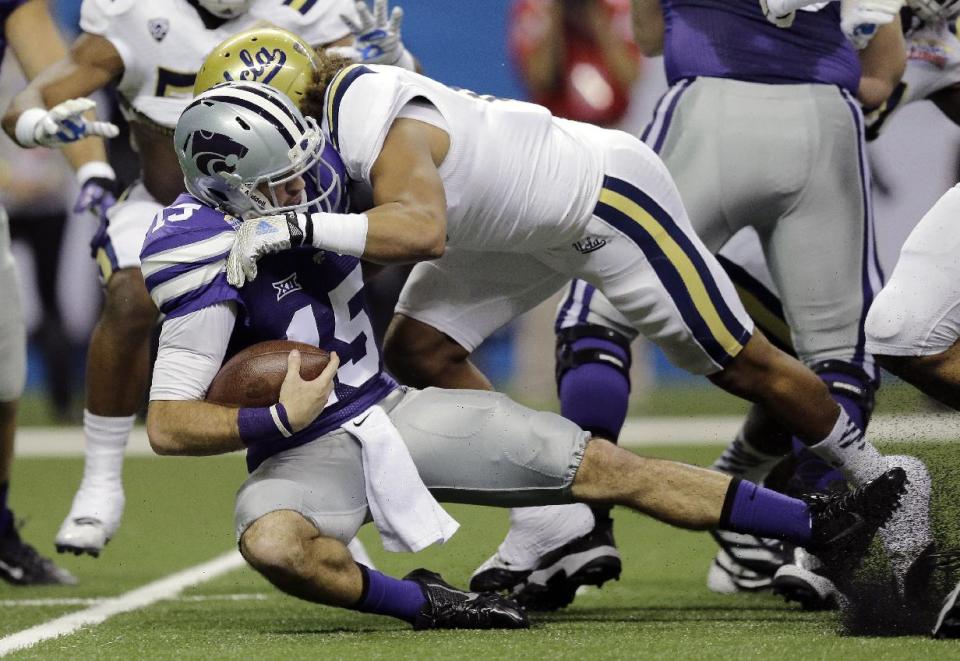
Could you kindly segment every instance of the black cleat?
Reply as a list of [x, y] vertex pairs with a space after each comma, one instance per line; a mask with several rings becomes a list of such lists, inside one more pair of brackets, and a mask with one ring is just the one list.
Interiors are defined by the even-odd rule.
[[475, 592], [495, 592], [510, 591], [520, 584], [530, 575], [532, 570], [520, 570], [512, 568], [510, 563], [502, 559], [499, 553], [495, 553], [479, 567], [470, 578], [469, 589]]
[[0, 538], [0, 578], [11, 584], [20, 586], [37, 585], [73, 585], [77, 584], [77, 579], [67, 571], [57, 566], [49, 559], [41, 555], [30, 545], [21, 539], [17, 530], [12, 526], [10, 531]]
[[421, 568], [411, 572], [403, 579], [412, 581], [420, 585], [427, 602], [413, 624], [414, 629], [512, 629], [529, 628], [529, 623], [525, 613], [514, 601], [506, 597], [491, 592], [477, 593], [463, 591], [448, 584], [437, 573]]
[[810, 555], [804, 548], [796, 547], [793, 551], [791, 561], [778, 569], [772, 580], [772, 590], [774, 594], [781, 596], [788, 602], [798, 602], [805, 611], [825, 611], [838, 609], [847, 604], [847, 598], [838, 588], [828, 571], [816, 556]]
[[546, 554], [524, 583], [517, 587], [512, 595], [524, 609], [535, 611], [553, 611], [567, 606], [573, 601], [580, 586], [589, 585], [600, 587], [609, 580], [618, 580], [622, 569], [622, 563], [614, 542], [611, 519], [598, 522], [590, 532]]
[[903, 468], [896, 467], [888, 470], [873, 480], [849, 492], [832, 494], [813, 494], [802, 497], [809, 504], [812, 521], [811, 540], [806, 549], [816, 555], [831, 573], [848, 574], [859, 565], [878, 529], [888, 521], [899, 505], [901, 497], [906, 491], [907, 477]]
[[713, 593], [730, 594], [741, 592], [758, 592], [770, 589], [774, 575], [779, 568], [790, 561], [791, 555], [779, 540], [761, 538], [757, 536], [716, 530], [711, 533], [719, 548], [707, 574], [707, 586]]

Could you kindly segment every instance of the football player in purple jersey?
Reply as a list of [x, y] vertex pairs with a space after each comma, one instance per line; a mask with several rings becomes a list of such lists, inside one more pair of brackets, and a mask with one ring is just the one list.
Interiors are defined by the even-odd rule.
[[[152, 446], [160, 454], [207, 455], [246, 449], [250, 475], [236, 497], [236, 532], [243, 557], [281, 590], [305, 600], [400, 618], [417, 628], [518, 628], [528, 626], [524, 612], [513, 601], [495, 594], [463, 592], [443, 582], [437, 574], [419, 569], [399, 580], [354, 562], [344, 545], [370, 516], [383, 532], [383, 525], [398, 530], [408, 514], [373, 498], [386, 489], [403, 503], [419, 485], [443, 500], [518, 507], [572, 501], [619, 503], [683, 528], [710, 529], [720, 527], [795, 539], [844, 559], [848, 569], [866, 550], [869, 539], [891, 514], [905, 485], [902, 469], [894, 468], [847, 495], [798, 501], [729, 476], [672, 462], [639, 457], [592, 435], [556, 414], [531, 412], [497, 392], [402, 388], [384, 373], [366, 314], [359, 258], [305, 245], [259, 260], [257, 280], [236, 288], [228, 283], [225, 265], [241, 221], [266, 213], [345, 213], [346, 168], [313, 118], [304, 118], [291, 101], [273, 88], [255, 83], [225, 83], [202, 93], [183, 112], [173, 137], [189, 191], [159, 213], [143, 244], [141, 268], [153, 299], [164, 316], [147, 425]], [[316, 380], [305, 381], [299, 375], [299, 352], [291, 352], [277, 403], [265, 408], [229, 408], [202, 400], [225, 357], [260, 340], [291, 339], [333, 349], [330, 363]], [[372, 484], [366, 471], [389, 448], [391, 470], [380, 476], [385, 483], [391, 473], [408, 464], [410, 473], [390, 484]], [[269, 222], [260, 231], [277, 231]], [[431, 538], [445, 540], [452, 531]]]

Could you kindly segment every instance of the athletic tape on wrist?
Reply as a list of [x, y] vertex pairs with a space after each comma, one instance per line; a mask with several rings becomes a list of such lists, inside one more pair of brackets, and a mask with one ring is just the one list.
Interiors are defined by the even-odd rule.
[[315, 247], [345, 255], [361, 257], [365, 250], [368, 226], [368, 218], [366, 214], [345, 214], [320, 212], [311, 214], [308, 220], [312, 222], [313, 239], [311, 243]]
[[81, 186], [87, 181], [93, 178], [101, 178], [105, 179], [116, 180], [116, 176], [114, 170], [108, 163], [101, 161], [94, 161], [83, 164], [77, 171], [76, 174], [77, 181]]
[[36, 139], [36, 129], [39, 124], [46, 115], [48, 111], [42, 108], [31, 108], [20, 114], [15, 127], [15, 136], [16, 140], [21, 146], [28, 147], [34, 147], [39, 145]]
[[269, 407], [246, 407], [239, 409], [237, 421], [241, 440], [246, 445], [291, 437], [293, 430], [284, 407], [281, 402]]

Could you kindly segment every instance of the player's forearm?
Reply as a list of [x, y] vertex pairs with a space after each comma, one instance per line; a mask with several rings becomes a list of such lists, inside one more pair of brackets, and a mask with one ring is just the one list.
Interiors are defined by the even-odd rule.
[[860, 52], [862, 73], [857, 95], [864, 107], [869, 108], [879, 107], [891, 94], [901, 79], [907, 64], [906, 47], [899, 18], [891, 23], [880, 27], [866, 48]]
[[225, 407], [202, 401], [152, 400], [148, 409], [147, 430], [151, 446], [157, 454], [170, 455], [203, 456], [221, 454], [244, 449], [245, 445], [241, 439], [238, 421], [238, 409]]
[[406, 264], [439, 258], [446, 248], [445, 215], [442, 211], [418, 208], [410, 208], [405, 204], [393, 202], [377, 206], [363, 214], [334, 214], [328, 213], [296, 214], [296, 223], [304, 237], [292, 238], [292, 245], [310, 245], [325, 250], [358, 257], [376, 264]]

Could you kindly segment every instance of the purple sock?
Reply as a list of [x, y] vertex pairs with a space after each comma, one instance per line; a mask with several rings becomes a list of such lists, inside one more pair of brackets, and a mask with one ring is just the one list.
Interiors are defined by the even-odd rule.
[[[561, 415], [588, 431], [613, 441], [617, 440], [626, 416], [630, 389], [629, 379], [614, 365], [601, 362], [590, 362], [567, 369], [558, 383]], [[607, 339], [590, 337], [575, 340], [571, 347], [574, 352], [593, 349], [599, 349], [620, 358], [624, 365], [629, 365], [630, 355], [618, 344]]]
[[718, 527], [725, 530], [781, 539], [802, 545], [809, 541], [811, 533], [811, 519], [808, 506], [801, 500], [792, 498], [741, 479], [734, 477], [727, 492]]
[[[838, 482], [843, 483], [845, 479], [840, 471], [830, 466], [822, 459], [809, 450], [805, 444], [795, 436], [792, 440], [794, 454], [798, 461], [794, 474], [806, 490], [813, 491], [826, 491], [834, 484]], [[866, 419], [865, 412], [854, 398], [840, 393], [831, 391], [831, 396], [846, 412], [851, 420], [863, 431], [866, 426]], [[861, 389], [865, 386], [862, 381], [848, 374], [836, 372], [825, 372], [817, 375], [827, 383], [846, 383], [856, 389]]]
[[6, 535], [14, 525], [14, 517], [12, 512], [7, 505], [7, 500], [9, 488], [9, 481], [0, 484], [0, 536]]
[[363, 576], [363, 591], [360, 600], [355, 608], [358, 611], [395, 617], [413, 623], [425, 603], [426, 599], [420, 586], [412, 581], [396, 579], [358, 563], [360, 569]]

